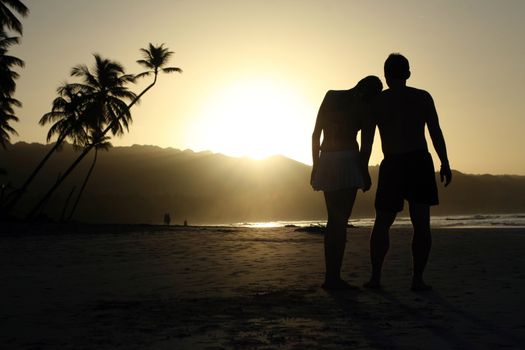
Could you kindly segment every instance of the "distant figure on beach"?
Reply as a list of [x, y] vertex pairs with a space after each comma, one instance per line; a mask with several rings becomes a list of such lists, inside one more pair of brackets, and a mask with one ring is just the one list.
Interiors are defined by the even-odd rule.
[[440, 177], [446, 187], [451, 182], [452, 176], [443, 135], [439, 125], [438, 116], [431, 95], [426, 91], [407, 86], [406, 82], [411, 73], [408, 60], [400, 54], [394, 53], [387, 58], [384, 65], [385, 78], [389, 88], [381, 93], [374, 105], [374, 113], [369, 126], [363, 129], [362, 153], [367, 165], [370, 157], [376, 124], [379, 130], [384, 158], [380, 166], [375, 203], [376, 217], [370, 240], [370, 249], [372, 268], [372, 277], [364, 286], [371, 288], [380, 288], [381, 269], [389, 247], [389, 230], [395, 219], [397, 213], [403, 209], [404, 200], [408, 201], [410, 216], [413, 227], [412, 251], [413, 257], [413, 269], [412, 290], [419, 291], [432, 289], [423, 281], [423, 274], [431, 248], [430, 215], [430, 207], [439, 203], [433, 161], [428, 151], [425, 135], [425, 126], [427, 126], [431, 140], [441, 162]]
[[166, 212], [164, 215], [164, 221], [165, 225], [169, 226], [171, 222], [171, 218], [170, 214]]
[[[366, 191], [370, 188], [371, 182], [359, 152], [359, 148], [356, 138], [358, 133], [362, 128], [366, 120], [370, 118], [371, 107], [370, 102], [382, 91], [382, 84], [379, 78], [374, 76], [368, 76], [360, 81], [355, 87], [349, 90], [335, 91], [331, 90], [327, 92], [320, 107], [312, 137], [312, 146], [313, 166], [311, 176], [311, 184], [314, 190], [323, 191], [328, 215], [327, 225], [325, 230], [324, 243], [325, 264], [326, 268], [325, 279], [322, 287], [326, 289], [347, 289], [352, 287], [340, 277], [340, 273], [345, 249], [347, 224], [350, 217], [358, 188]], [[320, 143], [321, 133], [324, 140]]]

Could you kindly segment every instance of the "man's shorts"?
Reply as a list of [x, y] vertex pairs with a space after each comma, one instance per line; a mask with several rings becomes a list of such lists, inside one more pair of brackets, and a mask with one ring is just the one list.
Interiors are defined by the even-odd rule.
[[427, 151], [418, 151], [404, 154], [386, 156], [381, 163], [379, 171], [378, 186], [376, 194], [375, 205], [376, 210], [381, 211], [398, 212], [402, 210], [405, 199], [411, 202], [421, 204], [426, 204], [430, 206], [439, 204], [438, 194], [433, 163], [431, 156]]

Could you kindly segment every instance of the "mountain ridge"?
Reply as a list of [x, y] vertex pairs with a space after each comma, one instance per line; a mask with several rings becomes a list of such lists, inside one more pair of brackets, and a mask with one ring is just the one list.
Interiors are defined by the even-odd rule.
[[[192, 223], [221, 223], [286, 220], [325, 220], [326, 214], [322, 193], [313, 191], [309, 184], [310, 166], [284, 156], [275, 156], [260, 160], [232, 157], [209, 151], [196, 152], [152, 145], [113, 146], [108, 152], [99, 152], [97, 164], [75, 216], [76, 220], [88, 222], [111, 223], [161, 223], [165, 212], [170, 213], [174, 223], [182, 223], [185, 219]], [[446, 190], [439, 184], [441, 206], [433, 207], [432, 214], [439, 215], [490, 213], [516, 213], [525, 212], [525, 176], [515, 175], [472, 175], [454, 171], [453, 182]], [[0, 175], [0, 183], [19, 187], [52, 144], [17, 142], [0, 153], [0, 167], [7, 169], [7, 175]], [[52, 156], [16, 209], [15, 214], [22, 217], [51, 185], [58, 175], [72, 162], [76, 155], [71, 145], [66, 144], [61, 151]], [[55, 219], [59, 217], [67, 196], [74, 186], [79, 187], [91, 163], [93, 155], [89, 154], [53, 198], [45, 209], [45, 214]], [[373, 200], [375, 189], [374, 185], [368, 193], [359, 192], [353, 212], [354, 217], [374, 217]], [[374, 183], [377, 177], [378, 166], [371, 166], [370, 170]]]

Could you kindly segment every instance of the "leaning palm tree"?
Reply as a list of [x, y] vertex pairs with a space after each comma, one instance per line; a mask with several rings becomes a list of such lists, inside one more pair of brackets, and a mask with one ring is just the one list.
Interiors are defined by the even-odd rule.
[[4, 27], [4, 25], [9, 29], [14, 31], [22, 35], [23, 28], [21, 23], [12, 10], [24, 17], [29, 14], [29, 9], [19, 0], [0, 0], [0, 22]]
[[74, 204], [68, 216], [67, 221], [71, 221], [74, 214], [93, 171], [96, 164], [99, 150], [103, 150], [107, 151], [112, 145], [109, 141], [109, 137], [105, 136], [100, 136], [100, 131], [91, 130], [91, 134], [89, 137], [89, 142], [86, 146], [90, 146], [94, 143], [94, 157], [91, 165], [82, 184]]
[[82, 83], [75, 84], [85, 92], [85, 109], [83, 114], [87, 124], [95, 130], [106, 129], [114, 135], [122, 135], [132, 121], [131, 116], [126, 100], [134, 100], [137, 96], [127, 88], [127, 84], [135, 82], [135, 76], [125, 73], [123, 66], [116, 62], [103, 58], [95, 53], [95, 65], [91, 71], [86, 65], [79, 65], [73, 68], [71, 72], [72, 76], [80, 78]]
[[[124, 69], [120, 64], [103, 58], [95, 54], [95, 62], [92, 72], [86, 65], [80, 65], [73, 68], [71, 72], [72, 76], [82, 77], [82, 83], [65, 83], [57, 89], [58, 96], [53, 102], [52, 110], [44, 115], [39, 122], [41, 125], [52, 124], [47, 136], [48, 142], [57, 136], [56, 142], [19, 189], [12, 194], [11, 199], [4, 205], [4, 211], [8, 212], [13, 209], [47, 161], [62, 145], [65, 140], [69, 140], [75, 147], [84, 148], [88, 143], [88, 130], [93, 129], [99, 130], [109, 124], [126, 109], [126, 102], [120, 98], [134, 99], [136, 95], [127, 89], [126, 84], [135, 80], [134, 76], [125, 74]], [[125, 126], [114, 124], [113, 129], [115, 134], [123, 133], [123, 128], [127, 126], [130, 117], [129, 112], [122, 121]]]
[[68, 140], [74, 145], [82, 145], [86, 143], [87, 137], [84, 126], [84, 118], [82, 118], [84, 108], [84, 98], [86, 91], [76, 84], [71, 84], [65, 83], [57, 89], [58, 97], [53, 101], [51, 111], [44, 114], [38, 123], [41, 125], [52, 124], [47, 135], [47, 143], [56, 137], [55, 143], [31, 173], [21, 187], [11, 193], [9, 199], [4, 206], [4, 210], [9, 211], [15, 206], [40, 171], [54, 153], [62, 147], [64, 141]]
[[[115, 118], [111, 121], [103, 115], [99, 117], [107, 120], [108, 124], [101, 134], [102, 138], [111, 131], [114, 135], [122, 130], [123, 125], [127, 130], [131, 118], [130, 111], [131, 107], [139, 101], [141, 97], [155, 85], [157, 81], [158, 73], [163, 73], [182, 72], [182, 69], [175, 67], [165, 67], [173, 53], [163, 46], [164, 44], [155, 46], [150, 43], [147, 49], [141, 49], [144, 58], [136, 62], [148, 69], [144, 72], [139, 74], [133, 78], [140, 78], [153, 75], [153, 82], [144, 89], [140, 94], [136, 95], [126, 107], [118, 112], [122, 114], [114, 114]], [[61, 184], [89, 152], [95, 146], [94, 144], [87, 147], [63, 174], [51, 188], [42, 199], [31, 211], [27, 217], [33, 218]], [[80, 73], [86, 70], [76, 70]], [[93, 82], [93, 78], [87, 80]]]
[[147, 70], [137, 75], [136, 78], [144, 78], [153, 75], [153, 82], [145, 88], [130, 105], [129, 109], [150, 89], [156, 84], [158, 75], [160, 72], [165, 73], [171, 73], [175, 72], [182, 73], [182, 69], [177, 67], [165, 67], [172, 56], [175, 52], [170, 51], [162, 44], [155, 46], [149, 42], [148, 49], [142, 48], [140, 50], [143, 56], [143, 59], [137, 61], [138, 64], [146, 68]]
[[86, 108], [85, 103], [87, 91], [77, 84], [71, 84], [65, 83], [57, 89], [58, 97], [53, 101], [51, 111], [44, 114], [38, 123], [41, 125], [52, 124], [47, 135], [46, 141], [49, 142], [57, 136], [56, 147], [60, 147], [63, 141], [67, 139], [75, 145], [81, 146], [86, 142], [87, 138], [86, 132], [84, 128], [86, 121], [84, 117], [84, 112]]
[[[82, 91], [81, 127], [88, 131], [93, 130], [105, 130], [106, 134], [110, 132], [114, 135], [121, 135], [128, 129], [131, 122], [131, 115], [126, 101], [133, 101], [137, 96], [127, 88], [128, 84], [135, 81], [135, 76], [125, 73], [123, 66], [116, 62], [103, 58], [99, 55], [94, 55], [95, 63], [91, 69], [85, 65], [74, 66], [70, 75], [81, 79], [81, 83], [69, 84], [72, 88]], [[58, 178], [55, 184], [48, 193], [29, 215], [32, 216], [36, 213], [65, 179], [95, 145], [94, 143], [86, 146], [80, 156], [64, 174]]]

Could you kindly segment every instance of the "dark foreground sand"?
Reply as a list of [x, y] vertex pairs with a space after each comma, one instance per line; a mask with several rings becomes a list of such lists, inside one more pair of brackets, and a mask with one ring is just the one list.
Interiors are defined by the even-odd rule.
[[[521, 229], [440, 229], [434, 231], [434, 247], [426, 279], [434, 286], [434, 291], [420, 294], [409, 291], [411, 266], [409, 229], [393, 230], [392, 247], [385, 266], [384, 290], [380, 292], [365, 290], [347, 292], [327, 293], [319, 288], [323, 275], [322, 235], [296, 232], [292, 229], [183, 228], [163, 229], [139, 226], [123, 229], [116, 227], [82, 229], [74, 234], [0, 235], [0, 349], [525, 349], [525, 231]], [[360, 285], [368, 278], [368, 229], [350, 229], [343, 275], [352, 283]]]

